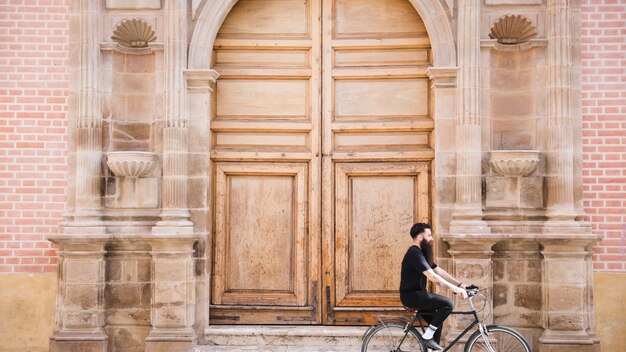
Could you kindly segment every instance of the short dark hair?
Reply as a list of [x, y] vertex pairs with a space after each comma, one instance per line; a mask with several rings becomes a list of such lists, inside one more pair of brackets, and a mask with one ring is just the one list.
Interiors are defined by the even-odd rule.
[[413, 225], [410, 230], [410, 234], [411, 238], [415, 239], [418, 235], [422, 233], [427, 229], [431, 229], [431, 227], [429, 224], [423, 223], [418, 222]]

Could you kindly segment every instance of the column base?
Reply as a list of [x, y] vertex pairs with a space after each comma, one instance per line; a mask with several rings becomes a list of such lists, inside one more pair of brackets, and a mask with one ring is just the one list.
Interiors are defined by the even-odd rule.
[[599, 343], [598, 339], [582, 331], [558, 332], [546, 330], [539, 339], [539, 352], [569, 352], [573, 351], [580, 352], [595, 352], [599, 351]]
[[197, 338], [194, 331], [190, 329], [176, 330], [171, 330], [152, 330], [145, 340], [146, 344], [145, 351], [148, 352], [192, 352], [197, 342]]
[[103, 332], [97, 332], [93, 333], [87, 332], [55, 332], [50, 338], [50, 342], [49, 346], [50, 352], [108, 352], [108, 336]]

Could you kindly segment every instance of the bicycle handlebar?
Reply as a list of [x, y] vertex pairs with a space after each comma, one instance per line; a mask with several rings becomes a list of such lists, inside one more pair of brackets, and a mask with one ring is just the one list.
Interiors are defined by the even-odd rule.
[[468, 297], [473, 297], [477, 295], [478, 293], [478, 289], [468, 289], [466, 290]]

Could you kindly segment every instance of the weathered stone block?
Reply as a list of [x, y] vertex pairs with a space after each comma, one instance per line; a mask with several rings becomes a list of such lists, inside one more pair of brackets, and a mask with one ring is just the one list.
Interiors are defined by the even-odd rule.
[[526, 278], [528, 282], [541, 282], [542, 276], [542, 268], [541, 261], [539, 260], [528, 260], [527, 265]]
[[522, 281], [524, 274], [524, 262], [522, 261], [509, 261], [507, 264], [506, 269], [507, 267], [508, 280], [512, 282], [517, 282]]
[[110, 337], [110, 352], [143, 352], [145, 348], [144, 338], [149, 334], [149, 328], [145, 327], [141, 327], [118, 326], [106, 330]]
[[467, 279], [478, 278], [483, 278], [488, 272], [487, 268], [488, 264], [473, 264], [473, 263], [457, 261], [457, 270], [459, 277]]
[[187, 294], [186, 289], [187, 283], [171, 283], [167, 285], [163, 284], [158, 285], [156, 290], [154, 299], [155, 303], [163, 304], [179, 302], [184, 302]]
[[106, 262], [106, 271], [105, 273], [107, 282], [113, 282], [120, 281], [121, 277], [122, 266], [122, 262], [123, 261], [110, 258]]
[[108, 340], [100, 341], [81, 341], [77, 339], [76, 341], [58, 341], [52, 339], [50, 342], [50, 352], [108, 352]]
[[108, 308], [135, 308], [140, 306], [141, 300], [142, 285], [134, 283], [126, 283], [124, 284], [110, 284], [106, 286], [106, 291], [105, 295]]
[[134, 309], [130, 308], [122, 309], [116, 309], [108, 308], [106, 316], [106, 321], [108, 325], [120, 325], [131, 326], [142, 325], [146, 326], [150, 325], [150, 309]]
[[523, 307], [532, 310], [541, 310], [542, 304], [541, 285], [515, 285], [515, 306], [519, 307]]
[[493, 303], [494, 307], [503, 306], [501, 305], [506, 305], [508, 300], [508, 285], [502, 284], [495, 284], [494, 282], [493, 289]]
[[166, 305], [158, 306], [154, 315], [154, 319], [152, 322], [153, 326], [164, 327], [178, 327], [183, 326], [186, 321], [187, 311], [186, 307], [184, 306], [183, 302], [179, 302], [174, 305]]
[[159, 260], [155, 262], [154, 269], [154, 277], [157, 278], [159, 282], [169, 281], [178, 282], [185, 279], [187, 276], [187, 260]]
[[548, 320], [549, 320], [549, 328], [555, 330], [583, 330], [583, 312], [564, 312], [560, 313], [550, 312]]
[[64, 313], [63, 324], [63, 328], [70, 328], [68, 329], [77, 328], [90, 328], [98, 326], [97, 324], [98, 320], [95, 312], [91, 312], [82, 310], [78, 311], [72, 311], [66, 310]]
[[65, 292], [63, 299], [66, 306], [71, 307], [79, 307], [84, 310], [93, 309], [97, 307], [98, 303], [98, 286], [94, 284], [92, 285], [80, 284], [82, 285], [66, 285]]
[[504, 278], [504, 271], [505, 265], [504, 261], [500, 260], [494, 260], [493, 263], [493, 276], [495, 281], [503, 280]]
[[96, 260], [69, 260], [65, 259], [66, 281], [68, 283], [93, 283], [97, 282], [100, 276], [100, 261]]
[[158, 178], [146, 177], [135, 178], [125, 177], [116, 177], [115, 188], [116, 186], [115, 196], [111, 199], [107, 201], [107, 207], [114, 208], [156, 208], [158, 205], [160, 190], [160, 183]]
[[543, 207], [543, 177], [535, 176], [522, 177], [504, 176], [486, 176], [486, 206], [493, 208], [539, 208]]
[[586, 279], [584, 275], [581, 274], [585, 272], [585, 263], [582, 261], [565, 261], [549, 260], [546, 269], [547, 281], [552, 285], [560, 284], [573, 285], [571, 284], [582, 285], [586, 283]]
[[581, 311], [585, 308], [582, 306], [587, 304], [583, 302], [584, 292], [584, 287], [580, 286], [562, 286], [553, 286], [548, 289], [548, 295], [549, 299], [548, 306], [550, 310], [576, 310]]

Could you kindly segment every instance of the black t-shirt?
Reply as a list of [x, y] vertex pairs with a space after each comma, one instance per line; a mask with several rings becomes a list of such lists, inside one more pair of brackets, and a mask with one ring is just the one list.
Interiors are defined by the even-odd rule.
[[400, 293], [404, 293], [414, 291], [426, 291], [426, 276], [422, 273], [430, 269], [434, 269], [438, 266], [435, 264], [429, 265], [421, 249], [417, 245], [412, 245], [407, 251], [403, 259], [402, 264], [400, 288]]

